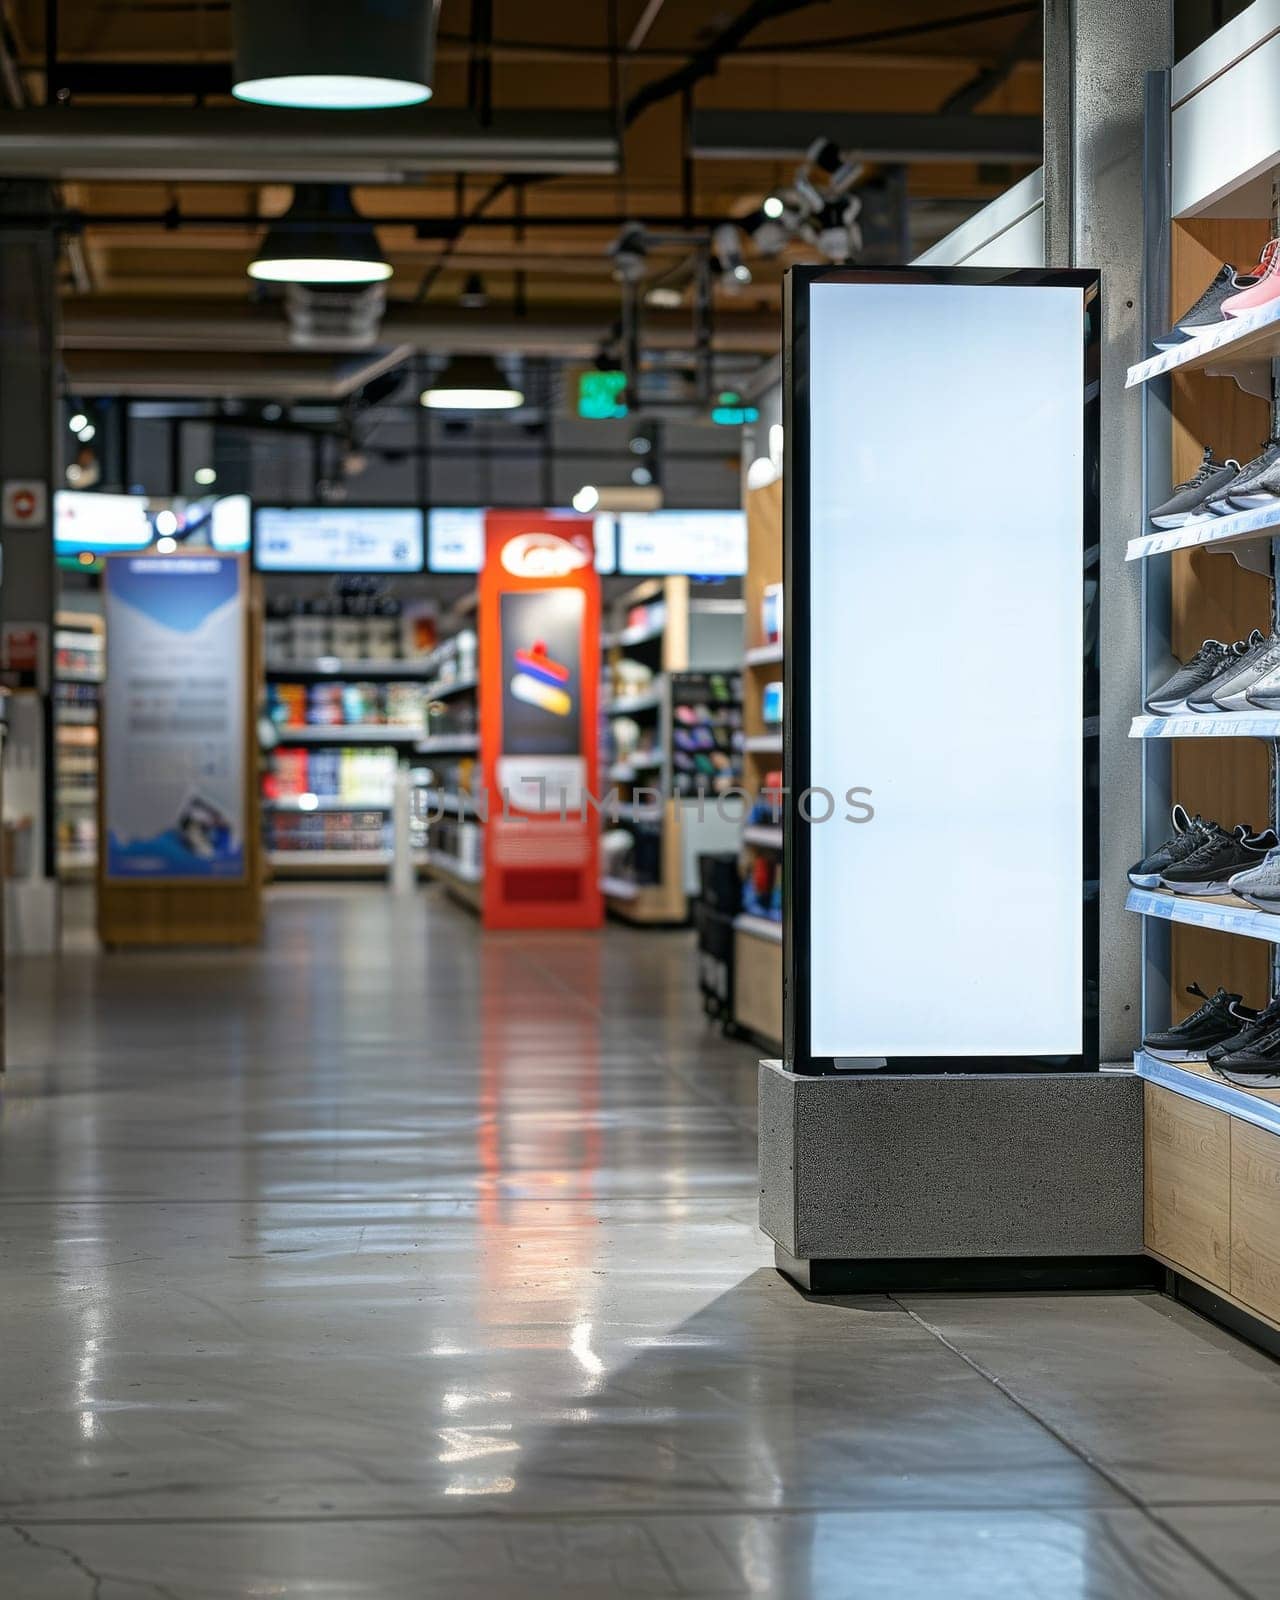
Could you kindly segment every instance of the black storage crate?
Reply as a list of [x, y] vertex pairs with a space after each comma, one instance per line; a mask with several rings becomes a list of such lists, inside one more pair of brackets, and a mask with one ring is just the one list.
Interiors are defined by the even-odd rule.
[[733, 1031], [734, 941], [733, 918], [717, 911], [702, 903], [695, 908], [694, 919], [697, 932], [697, 953], [700, 991], [707, 1016], [720, 1022], [726, 1032]]
[[741, 909], [741, 884], [737, 852], [714, 852], [699, 854], [700, 897], [704, 906], [724, 916], [734, 917]]

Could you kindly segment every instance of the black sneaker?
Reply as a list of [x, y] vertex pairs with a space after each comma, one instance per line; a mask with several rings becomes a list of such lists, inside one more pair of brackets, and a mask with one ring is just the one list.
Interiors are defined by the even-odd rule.
[[1198, 688], [1187, 693], [1185, 704], [1187, 711], [1202, 714], [1219, 712], [1221, 708], [1215, 698], [1216, 691], [1222, 687], [1228, 677], [1233, 676], [1248, 664], [1259, 659], [1268, 643], [1267, 637], [1256, 628], [1245, 641], [1238, 642], [1230, 647], [1228, 656], [1220, 668]]
[[[1235, 1037], [1212, 1046], [1207, 1050], [1205, 1059], [1209, 1066], [1215, 1068], [1226, 1056], [1240, 1052], [1247, 1052], [1249, 1048], [1271, 1030], [1280, 1026], [1280, 998], [1271, 1001], [1262, 1011], [1255, 1013], [1252, 1021]], [[1238, 1010], [1247, 1011], [1242, 1005]]]
[[1183, 525], [1204, 509], [1211, 498], [1219, 498], [1227, 493], [1229, 485], [1240, 473], [1240, 463], [1232, 458], [1222, 463], [1214, 461], [1212, 448], [1207, 448], [1199, 467], [1191, 479], [1176, 486], [1170, 498], [1151, 510], [1150, 519], [1155, 526], [1162, 528], [1175, 528]]
[[1166, 715], [1185, 710], [1187, 695], [1206, 686], [1229, 666], [1234, 666], [1240, 659], [1233, 646], [1211, 639], [1204, 642], [1194, 656], [1181, 666], [1148, 697], [1145, 703], [1148, 710], [1156, 714]]
[[1228, 1081], [1238, 1086], [1253, 1089], [1280, 1088], [1280, 1022], [1268, 1028], [1257, 1030], [1249, 1043], [1220, 1056], [1211, 1063], [1213, 1070]]
[[1160, 886], [1178, 893], [1195, 896], [1226, 895], [1228, 880], [1238, 872], [1257, 866], [1268, 851], [1280, 845], [1272, 829], [1254, 835], [1247, 825], [1240, 825], [1230, 834], [1216, 824], [1208, 824], [1203, 842], [1180, 862], [1169, 866], [1160, 875]]
[[1186, 991], [1204, 1002], [1195, 1012], [1171, 1028], [1149, 1034], [1143, 1040], [1143, 1051], [1157, 1059], [1169, 1063], [1204, 1062], [1209, 1048], [1237, 1039], [1245, 1028], [1257, 1020], [1258, 1013], [1242, 1006], [1242, 996], [1219, 989], [1210, 997], [1196, 984], [1191, 984]]
[[1171, 811], [1172, 836], [1128, 871], [1129, 881], [1137, 888], [1159, 888], [1161, 874], [1165, 869], [1185, 859], [1204, 841], [1208, 825], [1199, 816], [1191, 817], [1182, 805], [1176, 803]]

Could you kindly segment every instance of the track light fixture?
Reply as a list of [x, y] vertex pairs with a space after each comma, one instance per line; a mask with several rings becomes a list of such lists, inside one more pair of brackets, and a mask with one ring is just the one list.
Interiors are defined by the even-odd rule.
[[292, 108], [347, 110], [400, 107], [418, 104], [431, 97], [439, 0], [296, 0], [232, 0], [235, 64], [233, 92], [239, 100]]

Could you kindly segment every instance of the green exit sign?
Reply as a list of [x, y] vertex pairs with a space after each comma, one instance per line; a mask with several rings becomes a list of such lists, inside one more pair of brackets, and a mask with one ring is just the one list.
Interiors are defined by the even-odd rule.
[[606, 371], [588, 369], [581, 372], [579, 378], [578, 413], [581, 418], [594, 420], [620, 418], [627, 416], [627, 406], [625, 401], [626, 375], [620, 371]]

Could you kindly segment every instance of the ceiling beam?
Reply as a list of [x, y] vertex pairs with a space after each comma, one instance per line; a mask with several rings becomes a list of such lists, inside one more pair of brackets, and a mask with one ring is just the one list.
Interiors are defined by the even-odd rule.
[[0, 113], [0, 172], [9, 177], [248, 181], [313, 179], [380, 184], [412, 182], [426, 173], [467, 171], [491, 173], [613, 173], [617, 167], [617, 141], [607, 113], [576, 111], [499, 112], [487, 128], [468, 113], [439, 110], [425, 118], [418, 109], [363, 112], [356, 122], [343, 115], [252, 107], [89, 107], [73, 105]]
[[811, 111], [695, 110], [692, 120], [693, 152], [697, 158], [731, 160], [786, 160], [800, 158], [817, 137], [831, 138], [842, 152], [870, 161], [967, 163], [976, 162], [1039, 162], [1042, 158], [1042, 125], [1038, 117], [1001, 115]]

